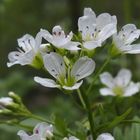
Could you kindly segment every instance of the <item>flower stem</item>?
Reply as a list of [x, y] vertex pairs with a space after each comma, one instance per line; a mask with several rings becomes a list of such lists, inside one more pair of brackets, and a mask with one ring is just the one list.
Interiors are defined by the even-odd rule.
[[86, 109], [86, 105], [82, 96], [81, 93], [80, 89], [77, 89], [77, 92], [80, 100], [84, 109]]
[[29, 116], [29, 117], [40, 121], [46, 122], [51, 124], [55, 124], [54, 123], [39, 116], [32, 114], [30, 115]]
[[100, 74], [104, 69], [111, 59], [110, 55], [109, 57], [106, 58], [103, 64], [99, 69], [93, 78], [91, 83], [87, 91], [87, 93], [88, 95], [93, 87], [94, 83], [97, 79]]
[[96, 136], [94, 122], [93, 118], [92, 111], [89, 101], [88, 97], [87, 96], [83, 91], [82, 93], [79, 89], [78, 92], [79, 93], [81, 98], [82, 98], [82, 101], [86, 109], [88, 116], [88, 118], [90, 125], [91, 134], [93, 139], [96, 140]]

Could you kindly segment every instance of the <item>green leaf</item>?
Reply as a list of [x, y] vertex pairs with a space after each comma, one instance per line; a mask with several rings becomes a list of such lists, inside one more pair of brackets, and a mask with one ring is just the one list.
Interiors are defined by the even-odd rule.
[[60, 116], [56, 115], [54, 120], [56, 131], [58, 131], [58, 133], [59, 133], [64, 136], [64, 137], [68, 135], [67, 129], [67, 125], [64, 119], [63, 120]]
[[99, 129], [98, 127], [96, 131], [100, 133], [106, 131], [110, 130], [111, 129], [119, 124], [129, 115], [132, 110], [130, 107], [126, 112], [121, 115], [116, 117], [113, 121], [106, 123], [100, 126], [99, 125]]

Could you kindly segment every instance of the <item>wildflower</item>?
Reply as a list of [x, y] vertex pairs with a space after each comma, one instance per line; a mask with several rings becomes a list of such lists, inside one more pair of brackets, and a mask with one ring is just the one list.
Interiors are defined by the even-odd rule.
[[81, 44], [78, 42], [71, 41], [73, 37], [73, 33], [71, 31], [66, 37], [65, 33], [60, 26], [55, 26], [54, 28], [53, 26], [52, 32], [52, 36], [47, 30], [41, 29], [40, 33], [41, 33], [43, 38], [45, 39], [50, 43], [57, 48], [62, 49], [71, 50], [75, 50], [73, 51], [77, 50], [80, 50], [80, 48], [76, 46], [78, 46]]
[[46, 138], [51, 139], [53, 136], [53, 126], [51, 125], [46, 124], [48, 123], [43, 122], [38, 124], [37, 124], [33, 131], [33, 134], [29, 136], [25, 131], [21, 130], [18, 132], [18, 134], [22, 140], [46, 140]]
[[9, 61], [7, 64], [8, 67], [10, 67], [16, 64], [25, 65], [31, 65], [37, 67], [41, 67], [39, 66], [43, 63], [41, 63], [41, 57], [39, 53], [39, 48], [41, 44], [41, 38], [40, 34], [37, 34], [35, 38], [34, 39], [31, 35], [27, 34], [17, 40], [18, 42], [18, 46], [21, 48], [18, 48], [18, 51], [14, 51], [9, 53], [8, 57]]
[[80, 140], [74, 136], [71, 136], [68, 138], [65, 137], [63, 140]]
[[114, 43], [112, 50], [112, 54], [117, 54], [115, 53], [119, 54], [123, 53], [134, 54], [140, 53], [140, 44], [131, 44], [139, 38], [140, 34], [140, 30], [138, 29], [137, 28], [134, 24], [128, 24], [124, 26], [123, 26], [120, 32], [119, 33], [114, 35], [113, 38], [113, 45]]
[[112, 77], [110, 73], [106, 72], [104, 72], [104, 73], [100, 75], [100, 79], [103, 84], [107, 86], [106, 88], [101, 88], [100, 91], [101, 95], [105, 96], [109, 95], [114, 96], [125, 96], [123, 97], [131, 96], [137, 93], [138, 91], [139, 93], [139, 85], [140, 85], [139, 83], [135, 83], [131, 81], [132, 74], [131, 74], [130, 70], [125, 69], [121, 69], [115, 78]]
[[95, 13], [94, 12], [91, 8], [85, 8], [84, 11], [84, 16], [80, 17], [78, 21], [78, 25], [79, 31], [80, 31], [82, 35], [83, 43], [84, 48], [91, 50], [91, 49], [95, 49], [97, 47], [101, 47], [102, 43], [107, 39], [113, 35], [113, 34], [117, 32], [116, 25], [117, 25], [117, 21], [116, 16], [111, 16], [111, 15], [107, 13], [103, 13], [96, 17]]
[[91, 59], [85, 56], [86, 57], [81, 57], [80, 59], [76, 61], [72, 68], [69, 65], [68, 67], [66, 66], [62, 56], [56, 53], [52, 52], [50, 54], [46, 54], [44, 57], [44, 65], [46, 69], [56, 80], [57, 81], [52, 80], [52, 79], [36, 77], [33, 79], [38, 83], [46, 87], [57, 88], [62, 88], [68, 90], [74, 90], [79, 88], [83, 82], [83, 80], [80, 80], [90, 75], [94, 71], [95, 67], [95, 62]]
[[100, 135], [97, 137], [97, 140], [115, 140], [111, 134], [108, 133], [104, 133]]

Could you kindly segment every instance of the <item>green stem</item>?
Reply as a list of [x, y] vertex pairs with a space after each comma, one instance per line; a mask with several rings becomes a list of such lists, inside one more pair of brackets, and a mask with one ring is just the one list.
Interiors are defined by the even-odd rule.
[[39, 116], [32, 114], [30, 115], [29, 116], [29, 117], [40, 121], [46, 122], [50, 124], [54, 124], [54, 123]]
[[88, 97], [87, 96], [83, 91], [82, 93], [79, 89], [78, 93], [79, 92], [81, 98], [82, 96], [82, 99], [86, 108], [88, 116], [88, 118], [90, 125], [91, 134], [93, 139], [96, 140], [96, 136], [94, 122], [93, 118], [92, 111], [89, 101]]
[[77, 89], [77, 92], [80, 100], [84, 109], [86, 109], [86, 105], [80, 91], [80, 89]]
[[104, 62], [103, 64], [99, 69], [93, 78], [91, 83], [87, 91], [87, 93], [88, 95], [93, 87], [94, 83], [97, 79], [100, 74], [104, 69], [111, 59], [111, 57], [107, 57]]

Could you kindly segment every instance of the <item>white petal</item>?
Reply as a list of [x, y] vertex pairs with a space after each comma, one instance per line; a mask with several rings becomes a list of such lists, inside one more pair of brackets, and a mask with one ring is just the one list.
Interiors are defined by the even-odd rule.
[[71, 73], [71, 76], [77, 81], [86, 77], [93, 73], [93, 72], [95, 68], [95, 63], [92, 59], [85, 56], [86, 57], [82, 57], [78, 60], [77, 60], [73, 66]]
[[79, 81], [81, 82], [76, 83], [72, 86], [71, 87], [67, 86], [63, 86], [63, 89], [69, 90], [73, 90], [80, 89], [78, 88], [82, 85], [83, 81]]
[[57, 79], [61, 78], [59, 77], [63, 78], [62, 77], [64, 78], [66, 75], [66, 70], [64, 61], [62, 56], [56, 53], [52, 52], [50, 54], [46, 54], [44, 57], [44, 65], [47, 70], [51, 75]]
[[55, 82], [55, 81], [51, 79], [38, 77], [34, 77], [34, 80], [38, 83], [46, 87], [55, 88], [59, 88], [61, 86], [59, 85]]
[[79, 42], [75, 42], [71, 41], [69, 42], [63, 46], [62, 47], [62, 48], [73, 51], [80, 50], [82, 48], [76, 47], [80, 45], [80, 43]]
[[84, 16], [92, 16], [96, 18], [96, 16], [94, 12], [91, 8], [84, 8]]
[[115, 95], [112, 90], [113, 89], [105, 88], [101, 88], [100, 90], [100, 94], [104, 96], [109, 96], [107, 95], [115, 96]]
[[98, 41], [87, 41], [83, 43], [84, 48], [89, 49], [87, 50], [91, 50], [101, 46], [101, 41], [100, 40]]
[[140, 91], [140, 83], [135, 83], [131, 82], [128, 86], [129, 87], [126, 87], [124, 95], [126, 97], [127, 96], [131, 96], [135, 94]]
[[35, 56], [35, 54], [33, 50], [29, 50], [31, 51], [25, 53], [23, 52], [14, 51], [9, 53], [8, 56], [8, 58], [10, 62], [7, 63], [7, 66], [10, 67], [16, 64], [26, 65], [31, 64]]
[[74, 136], [70, 136], [72, 137], [69, 137], [69, 140], [80, 140]]
[[110, 88], [113, 88], [114, 86], [114, 80], [111, 74], [107, 72], [105, 72], [101, 74], [100, 77], [101, 82], [105, 85]]
[[81, 31], [82, 31], [82, 36], [84, 40], [84, 36], [86, 36], [86, 34], [91, 34], [91, 31], [93, 33], [95, 28], [96, 20], [96, 16], [94, 12], [93, 12], [91, 8], [85, 8], [84, 11], [84, 16], [80, 17], [78, 20], [78, 30]]
[[18, 39], [18, 43], [19, 47], [20, 47], [26, 52], [31, 51], [29, 50], [35, 49], [36, 45], [35, 39], [31, 36], [31, 35], [27, 34], [25, 35], [21, 38]]
[[53, 37], [47, 30], [43, 29], [41, 29], [40, 32], [41, 36], [49, 42], [52, 43], [53, 39]]
[[41, 140], [39, 136], [39, 135], [36, 134], [29, 136], [25, 131], [21, 130], [16, 134], [20, 136], [21, 140]]
[[100, 135], [97, 137], [97, 140], [115, 140], [113, 136], [111, 134], [107, 133], [104, 133]]
[[37, 124], [34, 129], [33, 132], [34, 134], [38, 134], [40, 137], [41, 138], [45, 138], [43, 139], [47, 138], [51, 138], [53, 135], [53, 126], [48, 124], [44, 122]]
[[131, 79], [132, 75], [130, 70], [126, 69], [121, 69], [115, 78], [115, 83], [119, 86], [123, 86], [123, 87], [127, 86]]
[[111, 24], [117, 24], [117, 21], [116, 16], [111, 16], [111, 15], [107, 13], [104, 13], [100, 14], [97, 18], [97, 28], [99, 29], [103, 29], [106, 25]]
[[119, 38], [122, 38], [124, 40], [125, 44], [130, 44], [134, 41], [139, 38], [140, 33], [140, 29], [139, 31], [134, 24], [128, 24], [124, 26], [123, 26], [121, 31], [120, 31], [118, 35], [121, 37]]
[[103, 29], [102, 27], [102, 29], [99, 33], [98, 35], [98, 39], [101, 39], [103, 43], [107, 38], [109, 38], [110, 37], [117, 32], [116, 25], [117, 24], [112, 24], [114, 23], [106, 25]]
[[126, 51], [126, 53], [131, 54], [139, 54], [140, 52], [140, 44], [132, 44], [134, 45], [130, 45], [131, 50]]

